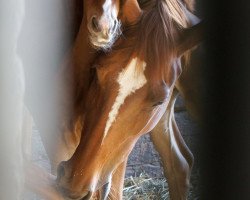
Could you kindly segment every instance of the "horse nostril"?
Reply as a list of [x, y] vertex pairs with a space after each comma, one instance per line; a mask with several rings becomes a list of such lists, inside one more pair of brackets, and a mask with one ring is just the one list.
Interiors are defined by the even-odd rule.
[[68, 199], [72, 199], [72, 200], [74, 199], [89, 200], [91, 199], [92, 193], [88, 191], [84, 191], [80, 193], [76, 193], [68, 189], [61, 187], [60, 186], [59, 190], [62, 194], [62, 195]]
[[88, 191], [85, 191], [84, 193], [83, 191], [82, 198], [81, 200], [87, 200], [91, 199], [92, 195], [92, 193]]
[[95, 17], [92, 17], [91, 24], [92, 22], [92, 29], [96, 32], [101, 32], [101, 28], [98, 22], [97, 17], [93, 16]]

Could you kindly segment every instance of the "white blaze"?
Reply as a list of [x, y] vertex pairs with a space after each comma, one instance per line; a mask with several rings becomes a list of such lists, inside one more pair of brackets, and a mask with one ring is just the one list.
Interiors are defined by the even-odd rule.
[[119, 87], [118, 96], [117, 96], [109, 114], [104, 133], [104, 139], [107, 134], [112, 124], [115, 120], [118, 114], [118, 112], [121, 106], [124, 102], [126, 98], [137, 90], [141, 88], [145, 85], [147, 81], [144, 72], [146, 66], [145, 62], [141, 61], [137, 58], [133, 58], [127, 67], [120, 72], [117, 81], [119, 85]]

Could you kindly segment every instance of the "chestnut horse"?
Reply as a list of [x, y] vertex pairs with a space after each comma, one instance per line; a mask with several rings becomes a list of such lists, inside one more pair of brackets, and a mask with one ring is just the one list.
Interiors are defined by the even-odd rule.
[[[35, 122], [39, 130], [43, 143], [51, 164], [52, 173], [55, 173], [58, 163], [70, 158], [79, 142], [84, 115], [84, 109], [83, 105], [85, 94], [88, 89], [91, 75], [91, 69], [92, 63], [98, 54], [97, 49], [109, 49], [112, 44], [118, 36], [120, 32], [120, 24], [118, 21], [118, 10], [119, 4], [114, 4], [109, 1], [102, 1], [94, 3], [90, 0], [86, 1], [76, 0], [69, 3], [74, 14], [71, 18], [72, 35], [76, 37], [70, 50], [67, 55], [59, 72], [55, 78], [57, 84], [51, 86], [52, 90], [59, 94], [55, 102], [49, 102], [50, 107], [58, 111], [56, 117], [52, 119], [49, 109], [44, 107], [32, 110], [32, 115], [35, 116]], [[59, 196], [54, 189], [49, 186], [53, 183], [53, 176], [47, 174], [40, 169], [32, 165], [27, 171], [27, 183], [30, 188], [48, 199], [57, 198]], [[99, 7], [104, 6], [104, 12], [100, 13]], [[87, 13], [86, 8], [90, 8]], [[43, 175], [38, 176], [39, 173]]]
[[[59, 94], [56, 98], [56, 102], [52, 102], [50, 106], [58, 110], [58, 113], [52, 124], [51, 113], [41, 111], [44, 116], [40, 117], [38, 112], [36, 115], [35, 121], [41, 134], [44, 145], [52, 166], [52, 172], [54, 172], [59, 162], [69, 159], [78, 144], [80, 131], [84, 115], [84, 109], [83, 105], [85, 94], [89, 86], [90, 73], [92, 64], [98, 53], [97, 49], [108, 49], [113, 43], [120, 32], [120, 24], [118, 21], [118, 4], [114, 4], [109, 1], [98, 1], [94, 5], [92, 1], [83, 1], [76, 0], [74, 5], [77, 15], [71, 19], [74, 20], [73, 31], [77, 31], [76, 38], [71, 49], [64, 60], [63, 64], [56, 76], [55, 86], [51, 86], [53, 91]], [[102, 5], [103, 2], [104, 11], [103, 14], [99, 14], [99, 9]], [[86, 8], [90, 8], [87, 13]]]
[[[130, 23], [129, 16], [131, 14], [128, 9], [137, 10], [139, 6], [135, 3], [131, 3], [132, 7], [125, 7], [118, 11], [119, 3], [117, 0], [111, 4], [109, 1], [99, 2], [94, 5], [89, 1], [84, 1], [84, 16], [80, 26], [80, 30], [77, 35], [77, 38], [72, 50], [69, 54], [68, 58], [65, 62], [66, 64], [59, 77], [63, 77], [63, 84], [58, 84], [60, 88], [66, 89], [67, 87], [66, 94], [62, 99], [61, 107], [63, 107], [62, 118], [58, 119], [58, 127], [60, 127], [58, 134], [54, 134], [55, 130], [51, 130], [47, 133], [54, 139], [44, 143], [52, 164], [52, 168], [56, 168], [58, 162], [68, 159], [74, 151], [79, 141], [85, 111], [84, 104], [84, 98], [88, 90], [88, 85], [90, 74], [90, 66], [97, 54], [95, 49], [109, 49], [115, 39], [120, 33], [119, 28], [120, 24], [117, 19], [118, 16], [125, 26]], [[180, 138], [175, 137], [170, 140], [178, 140], [184, 150], [182, 154], [186, 154], [185, 158], [188, 162], [189, 166], [187, 167], [188, 173], [192, 164], [188, 150], [185, 146], [180, 135], [176, 135]], [[158, 148], [157, 148], [159, 152], [169, 146], [167, 142], [163, 148], [157, 141], [160, 141], [162, 136], [167, 134], [159, 134], [155, 131], [154, 132], [155, 137], [152, 137]], [[178, 185], [170, 184], [170, 191], [173, 197], [175, 192], [171, 192], [172, 188], [178, 188]], [[166, 172], [173, 167], [168, 167], [170, 162], [163, 162], [167, 164], [164, 167]], [[164, 161], [170, 158], [164, 151], [162, 155]], [[124, 165], [115, 171], [124, 170]], [[163, 133], [164, 127], [161, 127], [160, 132]], [[122, 181], [118, 178], [118, 182], [122, 185]], [[172, 109], [168, 108], [166, 112], [170, 112]], [[69, 75], [66, 78], [63, 74]], [[100, 10], [104, 11], [100, 15]], [[172, 98], [171, 102], [174, 102], [174, 98]], [[187, 186], [184, 186], [184, 190], [186, 190]], [[168, 116], [167, 120], [172, 119]], [[175, 155], [178, 149], [178, 148], [174, 152]], [[185, 178], [189, 179], [188, 174]], [[98, 7], [102, 6], [103, 10]], [[110, 26], [106, 24], [110, 22]], [[109, 13], [110, 9], [113, 11]], [[113, 183], [115, 179], [113, 176]], [[79, 0], [78, 3], [82, 3]], [[69, 113], [73, 113], [70, 116]], [[166, 124], [169, 125], [168, 121]]]
[[[120, 33], [120, 19], [118, 22], [118, 15], [121, 15], [122, 9], [119, 10], [120, 6], [119, 2], [103, 1], [96, 1], [94, 5], [92, 0], [83, 1], [76, 0], [72, 6], [75, 11], [76, 15], [72, 17], [73, 31], [78, 30], [75, 41], [65, 60], [61, 69], [56, 78], [58, 80], [56, 85], [52, 86], [54, 91], [58, 91], [60, 95], [56, 102], [52, 103], [53, 107], [60, 111], [51, 126], [51, 121], [50, 112], [45, 113], [45, 116], [35, 118], [35, 122], [39, 129], [45, 149], [49, 157], [53, 174], [59, 162], [69, 159], [74, 152], [79, 140], [84, 120], [84, 99], [88, 90], [91, 74], [91, 69], [92, 63], [98, 54], [97, 50], [101, 49], [108, 50]], [[28, 170], [27, 183], [30, 188], [48, 199], [59, 198], [60, 194], [59, 195], [54, 188], [49, 186], [53, 184], [53, 176], [47, 174], [40, 169], [31, 165]], [[82, 9], [84, 14], [82, 16]], [[43, 175], [35, 176], [39, 174]]]
[[[69, 199], [89, 199], [95, 191], [100, 190], [100, 199], [104, 199], [108, 196], [114, 199], [121, 199], [121, 190], [127, 157], [139, 137], [153, 129], [169, 106], [174, 102], [171, 98], [175, 84], [181, 72], [181, 59], [186, 51], [198, 44], [201, 39], [200, 34], [201, 24], [187, 29], [187, 17], [182, 3], [178, 1], [151, 0], [151, 8], [142, 12], [136, 0], [126, 0], [120, 6], [119, 1], [110, 1], [121, 15], [124, 27], [123, 36], [115, 44], [112, 51], [100, 54], [94, 64], [96, 70], [84, 101], [84, 115], [85, 120], [82, 129], [80, 143], [69, 161], [61, 163], [59, 167], [57, 180], [59, 189]], [[174, 175], [168, 173], [170, 188], [177, 188], [176, 190], [172, 189], [171, 194], [172, 199], [186, 199], [189, 171], [185, 171], [186, 167], [181, 164], [189, 164], [185, 155], [189, 153], [180, 139], [178, 137], [169, 135], [169, 144], [170, 168], [167, 172], [175, 172]], [[91, 18], [92, 25], [97, 31], [96, 17]], [[170, 151], [173, 147], [175, 150], [174, 154]], [[171, 124], [168, 128], [174, 128]], [[118, 8], [122, 9], [120, 13]]]

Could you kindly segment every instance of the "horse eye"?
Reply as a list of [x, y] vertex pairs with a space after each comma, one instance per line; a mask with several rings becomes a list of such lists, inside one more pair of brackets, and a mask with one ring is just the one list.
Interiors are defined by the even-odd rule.
[[164, 101], [160, 101], [156, 103], [152, 106], [154, 107], [158, 106], [164, 103], [162, 102]]

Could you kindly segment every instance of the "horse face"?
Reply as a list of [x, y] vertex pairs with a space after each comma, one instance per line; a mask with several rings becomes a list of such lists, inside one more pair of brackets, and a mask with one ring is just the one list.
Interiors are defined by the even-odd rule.
[[153, 85], [150, 79], [150, 74], [147, 69], [147, 64], [134, 56], [129, 62], [124, 69], [119, 68], [119, 58], [117, 62], [107, 61], [111, 66], [105, 66], [97, 69], [97, 79], [93, 82], [88, 94], [88, 101], [85, 125], [82, 134], [80, 143], [75, 153], [69, 161], [61, 163], [58, 169], [58, 185], [67, 197], [80, 199], [87, 195], [91, 196], [91, 194], [106, 184], [111, 183], [112, 175], [119, 164], [125, 161], [137, 140], [141, 135], [150, 131], [158, 122], [165, 110], [170, 93], [170, 89], [163, 81]]
[[87, 0], [85, 1], [84, 2], [84, 12], [86, 16], [87, 23], [87, 27], [90, 35], [89, 34], [91, 44], [96, 48], [99, 49], [99, 48], [106, 49], [110, 48], [113, 43], [117, 37], [120, 33], [120, 23], [118, 19], [117, 19], [119, 11], [120, 4], [120, 0]]

